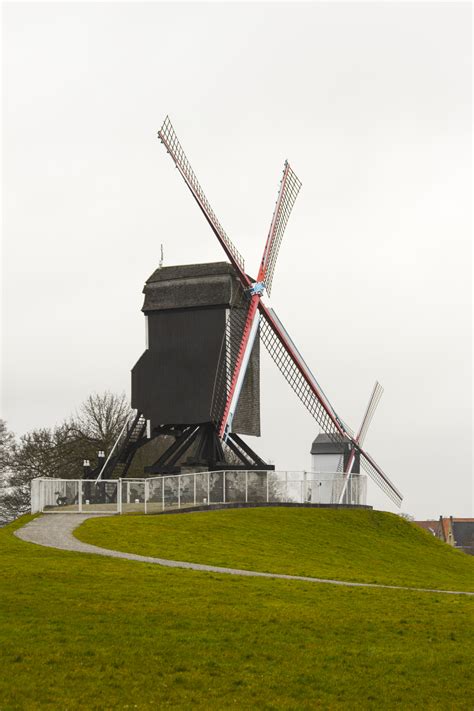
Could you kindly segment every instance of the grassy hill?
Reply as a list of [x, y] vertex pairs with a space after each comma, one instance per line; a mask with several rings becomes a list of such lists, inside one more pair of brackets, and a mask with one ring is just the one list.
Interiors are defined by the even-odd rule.
[[81, 540], [105, 547], [146, 555], [227, 567], [374, 583], [456, 590], [474, 590], [474, 558], [453, 549], [418, 527], [393, 514], [367, 510], [258, 508], [254, 509], [233, 509], [192, 514], [90, 519], [75, 532]]
[[[294, 581], [236, 577], [160, 567], [142, 563], [44, 548], [15, 539], [13, 532], [25, 519], [0, 530], [0, 707], [2, 711], [138, 709], [260, 709], [421, 710], [453, 709], [471, 711], [474, 693], [471, 674], [474, 655], [473, 600], [467, 596], [384, 589], [347, 588]], [[121, 527], [160, 526], [201, 526], [205, 518], [194, 515], [146, 519], [121, 517], [113, 521], [117, 535]], [[260, 538], [259, 545], [269, 550], [273, 544]], [[226, 513], [216, 516], [216, 521], [226, 520]]]

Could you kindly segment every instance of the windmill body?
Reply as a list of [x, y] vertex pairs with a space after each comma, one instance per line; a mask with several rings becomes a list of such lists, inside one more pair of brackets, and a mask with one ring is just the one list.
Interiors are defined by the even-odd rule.
[[[132, 370], [132, 407], [143, 413], [149, 424], [151, 436], [163, 425], [199, 425], [213, 422], [216, 395], [216, 377], [221, 364], [222, 350], [229, 344], [223, 343], [229, 309], [240, 309], [245, 303], [242, 287], [229, 263], [215, 263], [158, 268], [148, 279], [144, 288], [145, 298], [143, 308], [146, 318], [147, 348]], [[233, 424], [233, 433], [260, 436], [259, 367], [259, 342], [257, 338], [254, 345]]]

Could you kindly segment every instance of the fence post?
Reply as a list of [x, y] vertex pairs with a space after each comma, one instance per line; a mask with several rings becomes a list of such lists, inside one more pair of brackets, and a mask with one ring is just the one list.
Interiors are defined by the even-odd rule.
[[122, 514], [122, 480], [120, 477], [117, 484], [118, 489], [117, 490], [117, 510], [119, 514]]
[[246, 470], [245, 473], [245, 502], [248, 503], [248, 470]]
[[163, 476], [161, 481], [162, 485], [162, 511], [164, 511], [165, 505], [165, 477]]
[[208, 506], [210, 503], [210, 473], [208, 470], [207, 475], [207, 500]]
[[226, 486], [226, 474], [225, 470], [222, 472], [223, 476], [223, 503], [226, 503], [226, 494], [225, 490]]
[[81, 513], [82, 513], [82, 480], [78, 480], [78, 512]]
[[128, 480], [126, 483], [126, 501], [128, 505], [130, 502], [130, 483]]
[[196, 478], [197, 474], [195, 472], [194, 477], [193, 487], [194, 489], [194, 505], [196, 505]]
[[270, 471], [266, 470], [266, 501], [268, 504], [269, 500], [269, 472]]
[[147, 503], [149, 492], [149, 486], [148, 479], [145, 479], [144, 486], [144, 513], [147, 514]]
[[180, 497], [181, 491], [180, 493], [181, 485], [181, 475], [178, 475], [178, 508], [182, 507], [181, 506], [181, 495]]

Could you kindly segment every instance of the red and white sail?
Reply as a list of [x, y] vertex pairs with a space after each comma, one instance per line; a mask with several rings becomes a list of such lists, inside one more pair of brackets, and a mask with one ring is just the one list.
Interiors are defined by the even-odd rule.
[[260, 316], [259, 310], [264, 289], [268, 289], [267, 282], [271, 285], [278, 252], [287, 222], [301, 184], [286, 161], [272, 219], [257, 280], [247, 292], [250, 299], [249, 308], [240, 346], [222, 418], [219, 424], [219, 436], [225, 439], [231, 430], [233, 418], [235, 414], [242, 386], [259, 326]]
[[375, 385], [362, 421], [359, 431], [354, 439], [346, 466], [344, 470], [343, 485], [338, 503], [342, 503], [347, 487], [348, 482], [351, 476], [357, 452], [356, 443], [362, 448], [367, 431], [383, 392], [383, 387], [376, 381]]

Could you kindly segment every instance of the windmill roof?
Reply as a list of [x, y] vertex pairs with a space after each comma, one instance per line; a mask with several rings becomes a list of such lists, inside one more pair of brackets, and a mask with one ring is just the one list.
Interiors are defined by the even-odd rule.
[[234, 269], [229, 263], [225, 262], [171, 266], [156, 269], [146, 282], [143, 290], [145, 297], [143, 308], [143, 312], [190, 308], [196, 308], [234, 305], [237, 300], [241, 299], [243, 291]]
[[231, 264], [227, 262], [218, 262], [214, 263], [204, 263], [184, 265], [179, 265], [157, 268], [146, 281], [146, 284], [158, 282], [177, 280], [206, 276], [220, 275], [223, 274], [235, 275], [235, 272]]
[[347, 445], [350, 441], [348, 437], [344, 437], [342, 441], [334, 441], [332, 437], [320, 432], [312, 442], [311, 450], [311, 454], [335, 454], [342, 453], [347, 447]]

